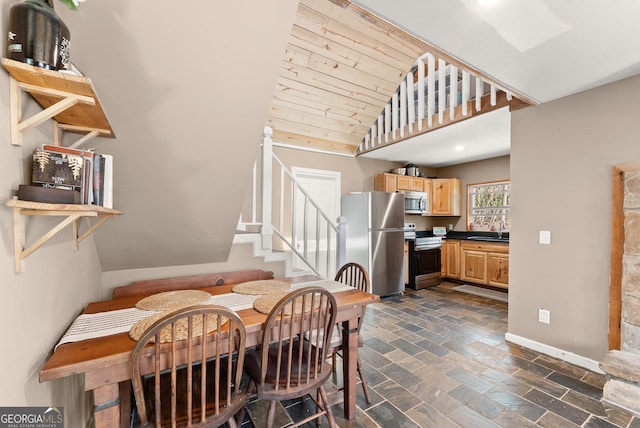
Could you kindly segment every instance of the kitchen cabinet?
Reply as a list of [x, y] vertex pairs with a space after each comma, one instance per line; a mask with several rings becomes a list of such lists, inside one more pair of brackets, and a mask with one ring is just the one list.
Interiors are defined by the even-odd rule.
[[399, 191], [411, 191], [427, 193], [430, 206], [430, 216], [461, 216], [461, 180], [457, 178], [447, 178], [429, 179], [421, 177], [404, 176], [388, 173], [384, 173], [374, 176], [374, 191], [394, 192]]
[[458, 279], [460, 278], [460, 241], [445, 239], [441, 248], [442, 272], [443, 277]]
[[494, 253], [492, 252], [487, 254], [487, 275], [488, 285], [505, 288], [508, 288], [509, 270], [509, 258], [508, 254]]
[[413, 191], [420, 192], [424, 192], [425, 187], [427, 179], [419, 177], [404, 176], [396, 175], [396, 186], [397, 190]]
[[388, 173], [382, 173], [384, 174], [379, 174], [374, 177], [374, 190], [387, 192], [406, 191], [424, 192], [426, 187], [430, 187], [430, 180], [425, 178], [400, 175]]
[[374, 176], [374, 191], [393, 192], [397, 192], [397, 181], [396, 179], [397, 175], [388, 173], [378, 174], [378, 175]]
[[462, 280], [485, 284], [487, 283], [487, 253], [482, 251], [467, 250], [463, 249], [461, 253], [462, 259], [462, 265], [461, 278]]
[[475, 242], [461, 241], [460, 252], [461, 260], [460, 279], [465, 281], [505, 288], [508, 288], [508, 258], [509, 248], [508, 244], [483, 243]]
[[431, 216], [461, 216], [461, 180], [457, 178], [438, 178], [431, 180], [431, 186], [432, 190], [431, 195]]

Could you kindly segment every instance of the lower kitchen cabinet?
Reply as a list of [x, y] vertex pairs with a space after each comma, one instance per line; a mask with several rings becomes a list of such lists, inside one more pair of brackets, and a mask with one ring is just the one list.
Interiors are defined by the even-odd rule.
[[492, 253], [488, 253], [487, 258], [487, 274], [488, 284], [494, 286], [508, 288], [509, 272], [509, 258], [508, 254]]
[[487, 283], [487, 253], [482, 251], [468, 250], [462, 249], [462, 264], [461, 279], [463, 280], [485, 284]]
[[458, 279], [460, 278], [460, 241], [456, 240], [444, 240], [441, 250], [442, 254], [441, 261], [442, 259], [442, 270], [441, 272], [443, 277]]
[[504, 288], [508, 288], [509, 274], [509, 245], [505, 243], [485, 243], [476, 241], [454, 240], [447, 239], [443, 244], [442, 249], [443, 257], [442, 276], [470, 282]]

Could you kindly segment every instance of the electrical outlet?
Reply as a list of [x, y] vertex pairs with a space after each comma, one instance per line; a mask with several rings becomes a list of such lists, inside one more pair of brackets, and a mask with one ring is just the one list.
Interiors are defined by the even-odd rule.
[[551, 232], [549, 231], [539, 231], [539, 243], [548, 245], [551, 244]]
[[549, 324], [550, 324], [550, 312], [549, 310], [540, 308], [539, 310], [538, 321], [542, 323]]

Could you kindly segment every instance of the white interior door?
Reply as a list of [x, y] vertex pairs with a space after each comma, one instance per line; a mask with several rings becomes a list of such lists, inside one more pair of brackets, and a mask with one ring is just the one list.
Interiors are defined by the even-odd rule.
[[[340, 172], [292, 167], [292, 174], [302, 187], [319, 206], [335, 226], [337, 218], [340, 214]], [[310, 208], [307, 213], [307, 220], [308, 258], [316, 256], [315, 245], [316, 239], [320, 239], [320, 252], [319, 256], [320, 264], [319, 272], [324, 273], [327, 259], [326, 248], [328, 233], [327, 229], [323, 222], [320, 222], [320, 229], [316, 231], [316, 213]], [[303, 233], [305, 225], [304, 217], [305, 213], [304, 207], [305, 199], [299, 190], [295, 196], [295, 216], [293, 220], [295, 227], [294, 241], [297, 249], [301, 252], [303, 251]], [[331, 274], [335, 273], [335, 252], [333, 248], [329, 257], [329, 270]], [[302, 261], [296, 258], [293, 267], [305, 270], [308, 269]], [[332, 247], [335, 248], [335, 235], [331, 233], [331, 238]]]

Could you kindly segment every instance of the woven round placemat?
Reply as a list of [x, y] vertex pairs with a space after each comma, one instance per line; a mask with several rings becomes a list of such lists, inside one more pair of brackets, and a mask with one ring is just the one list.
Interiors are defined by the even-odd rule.
[[290, 287], [290, 284], [286, 282], [277, 280], [256, 280], [242, 283], [235, 285], [232, 290], [233, 292], [241, 294], [258, 295], [266, 295], [276, 293], [280, 293], [288, 291]]
[[[254, 302], [254, 309], [261, 313], [268, 314], [282, 298], [289, 293], [281, 292], [258, 297]], [[301, 299], [296, 299], [295, 314], [301, 314], [302, 310]], [[285, 308], [285, 315], [292, 315], [292, 304], [288, 304]], [[311, 308], [311, 301], [309, 298], [306, 302], [305, 309], [308, 312]], [[316, 299], [314, 309], [317, 309], [320, 305], [319, 299]]]
[[211, 294], [200, 290], [178, 290], [176, 291], [162, 292], [143, 298], [135, 304], [136, 308], [144, 310], [165, 311], [169, 311], [198, 304], [205, 302], [211, 298]]
[[[150, 316], [139, 321], [133, 326], [129, 332], [130, 337], [137, 342], [147, 329], [156, 321], [169, 313], [171, 311], [165, 311]], [[177, 320], [176, 327], [176, 333], [175, 340], [183, 340], [187, 338], [188, 334], [188, 317]], [[202, 315], [197, 315], [193, 317], [193, 337], [198, 337], [202, 335], [203, 319]], [[160, 343], [171, 342], [171, 326], [169, 325], [161, 329], [160, 334]], [[206, 334], [217, 328], [217, 315], [208, 315], [206, 318], [207, 323], [206, 328]], [[228, 318], [222, 316], [222, 324], [227, 322]], [[155, 343], [155, 338], [151, 338], [150, 342]]]

